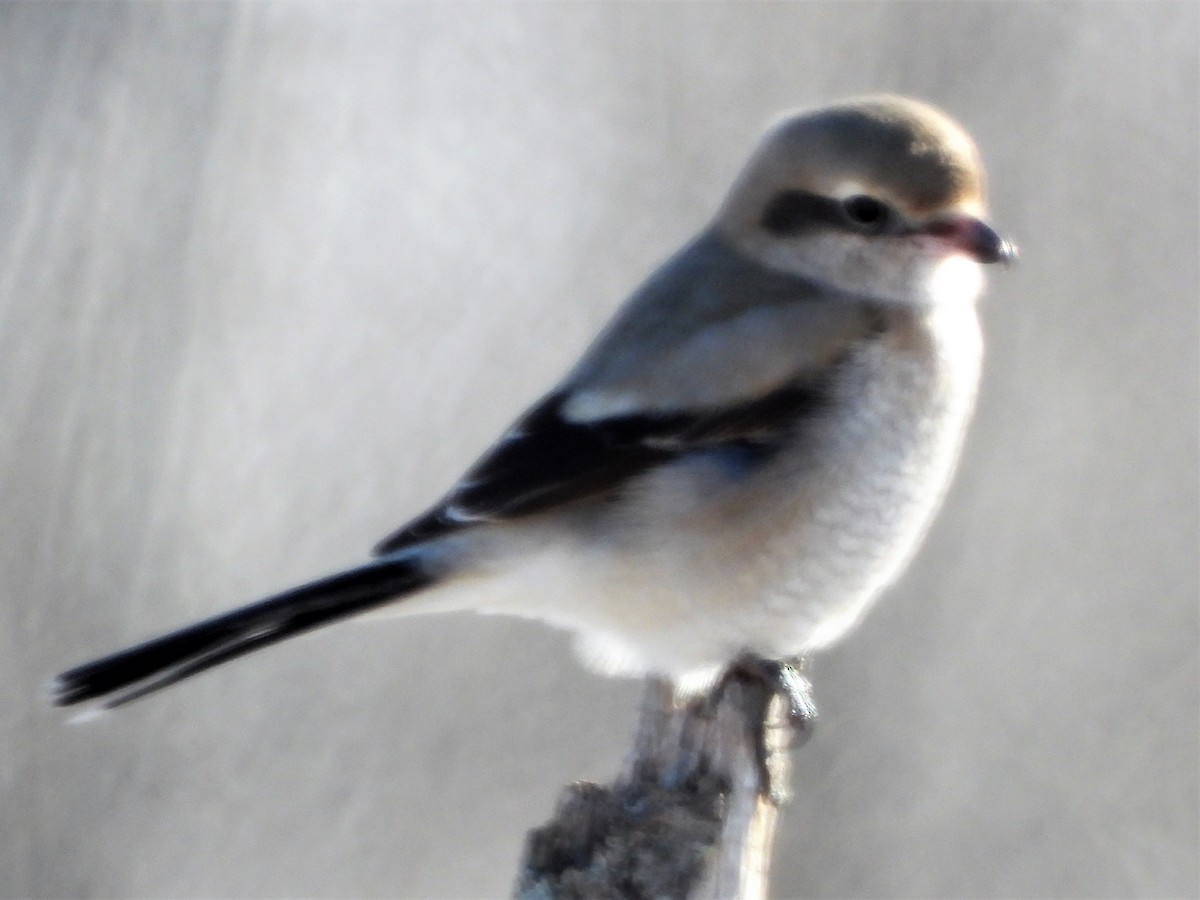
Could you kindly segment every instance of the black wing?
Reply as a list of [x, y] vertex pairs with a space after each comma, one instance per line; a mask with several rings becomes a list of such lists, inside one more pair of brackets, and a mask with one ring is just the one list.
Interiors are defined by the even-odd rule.
[[736, 447], [766, 455], [803, 419], [818, 410], [826, 400], [828, 377], [816, 382], [787, 385], [737, 407], [681, 412], [617, 416], [592, 422], [574, 422], [561, 412], [569, 394], [551, 394], [527, 413], [459, 482], [437, 506], [380, 542], [374, 552], [382, 555], [486, 521], [510, 519], [542, 512], [557, 506], [611, 492], [643, 472], [691, 453], [723, 447]]

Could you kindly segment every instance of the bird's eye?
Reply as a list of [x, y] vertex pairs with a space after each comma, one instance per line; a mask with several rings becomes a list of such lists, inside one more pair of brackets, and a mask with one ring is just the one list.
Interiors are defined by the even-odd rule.
[[890, 222], [892, 217], [891, 211], [887, 205], [872, 197], [865, 195], [856, 195], [845, 199], [842, 203], [843, 212], [849, 221], [858, 229], [870, 233], [878, 233], [884, 230]]

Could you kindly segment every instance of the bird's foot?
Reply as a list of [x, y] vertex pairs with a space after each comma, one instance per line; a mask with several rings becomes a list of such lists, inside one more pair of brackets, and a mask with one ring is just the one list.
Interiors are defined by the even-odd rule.
[[812, 695], [812, 685], [800, 672], [801, 663], [766, 659], [748, 653], [738, 659], [722, 679], [715, 694], [718, 699], [729, 683], [738, 682], [747, 700], [743, 707], [747, 738], [753, 750], [761, 794], [768, 797], [777, 805], [787, 801], [787, 788], [772, 771], [771, 758], [778, 751], [772, 746], [773, 736], [769, 733], [768, 714], [770, 705], [776, 697], [782, 698], [786, 705], [787, 724], [790, 728], [790, 747], [800, 747], [810, 738], [817, 719], [817, 710]]

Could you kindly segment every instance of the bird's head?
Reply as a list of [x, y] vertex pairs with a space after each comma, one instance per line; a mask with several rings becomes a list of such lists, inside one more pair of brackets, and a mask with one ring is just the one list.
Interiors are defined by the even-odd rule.
[[894, 96], [873, 96], [783, 117], [770, 129], [736, 181], [717, 216], [716, 229], [742, 252], [773, 268], [818, 279], [847, 292], [910, 305], [973, 301], [982, 286], [981, 264], [1013, 261], [1017, 251], [987, 224], [984, 171], [975, 145], [963, 128], [938, 109], [918, 101]]

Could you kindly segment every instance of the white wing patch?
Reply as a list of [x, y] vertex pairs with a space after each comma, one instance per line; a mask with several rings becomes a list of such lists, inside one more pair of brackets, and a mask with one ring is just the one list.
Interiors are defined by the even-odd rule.
[[565, 420], [581, 424], [644, 412], [644, 405], [638, 395], [630, 391], [608, 391], [601, 389], [585, 390], [574, 393], [561, 407], [561, 414]]

